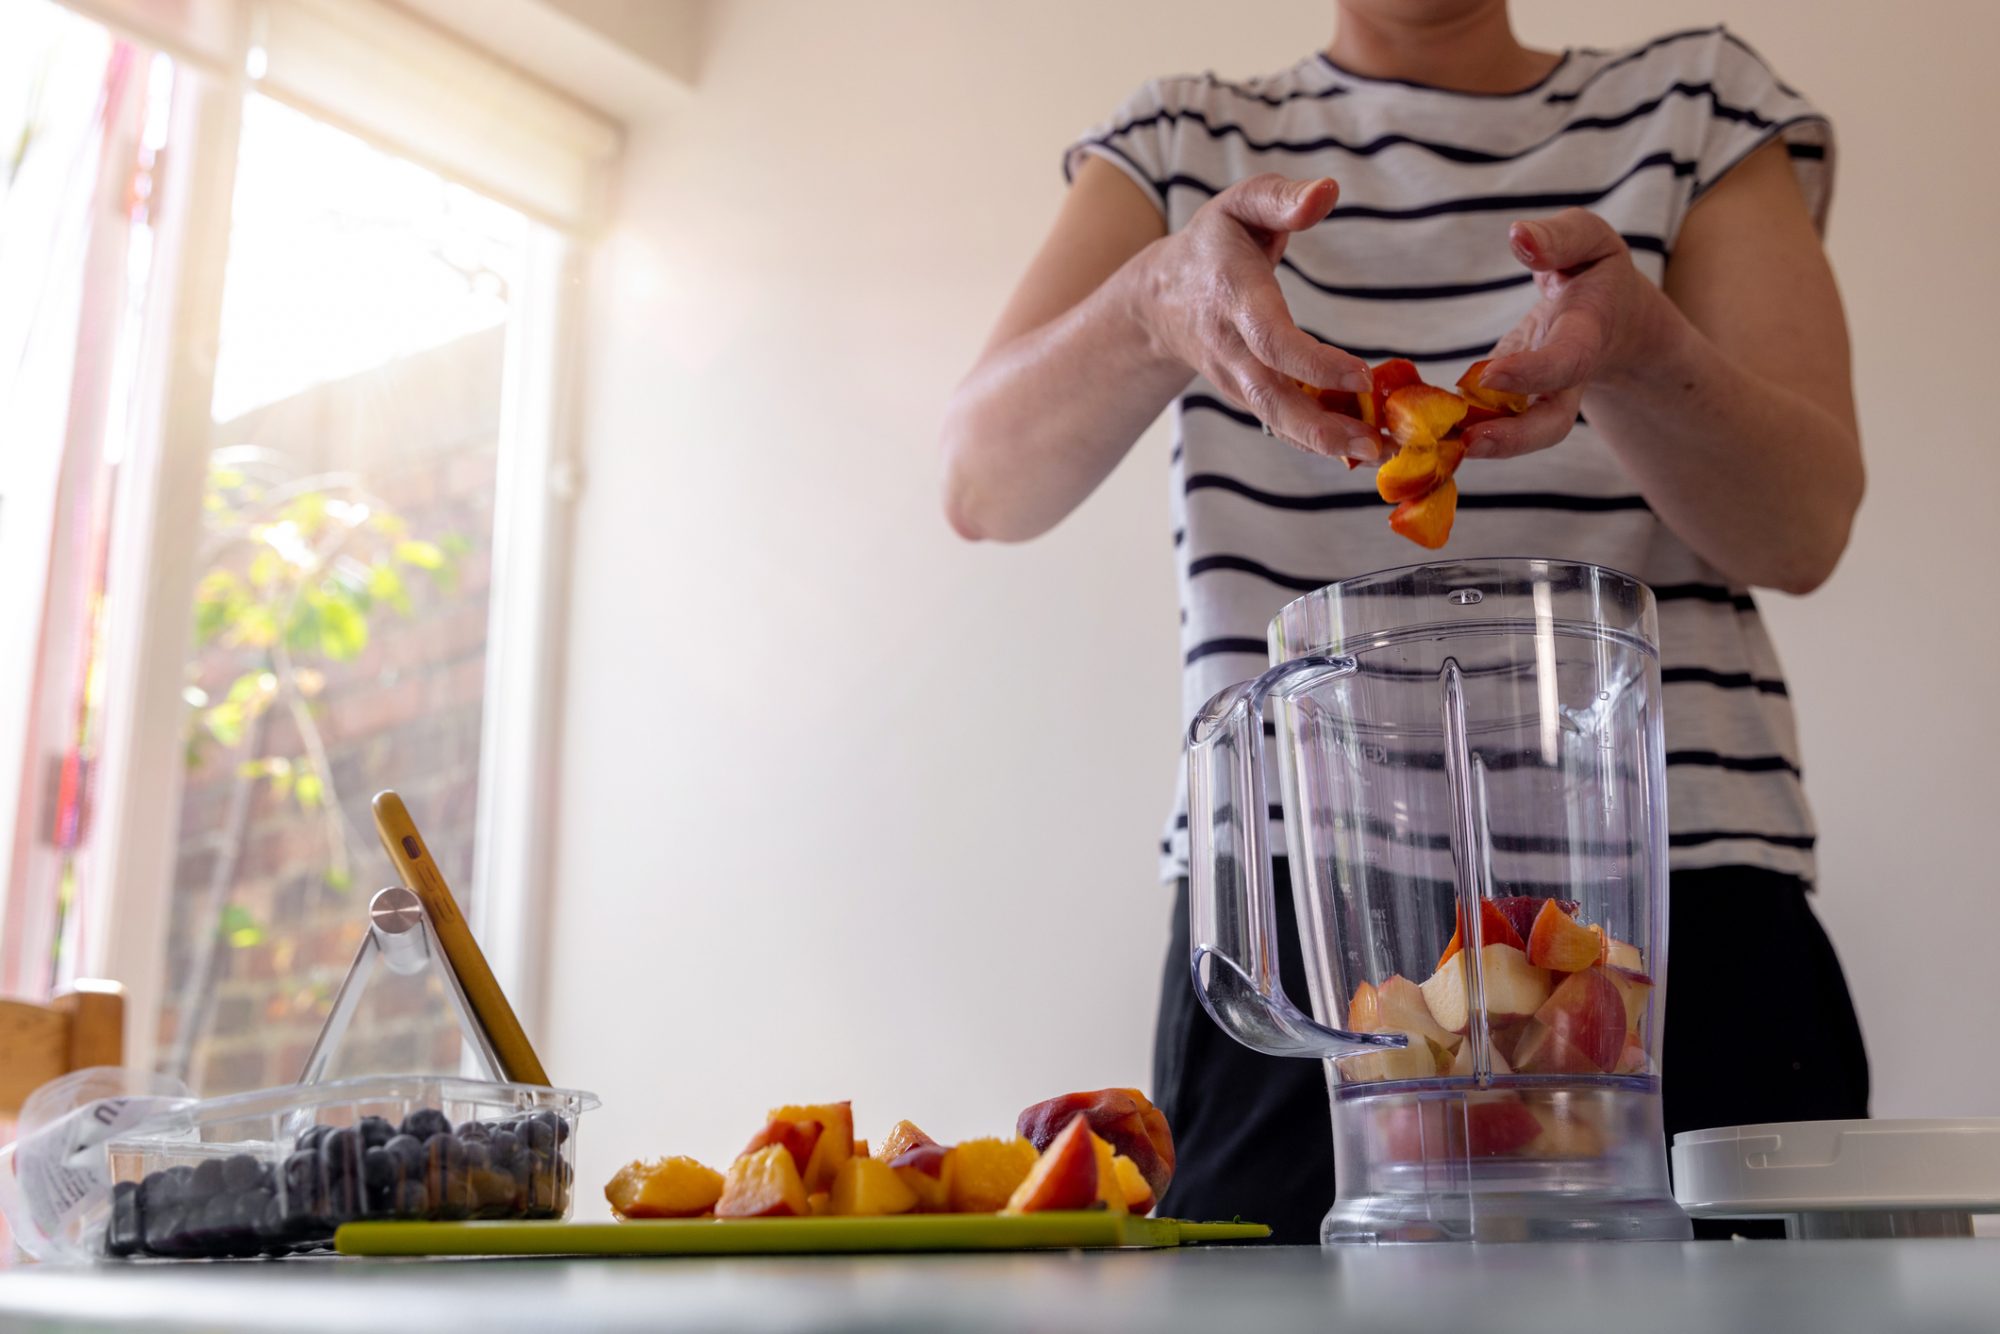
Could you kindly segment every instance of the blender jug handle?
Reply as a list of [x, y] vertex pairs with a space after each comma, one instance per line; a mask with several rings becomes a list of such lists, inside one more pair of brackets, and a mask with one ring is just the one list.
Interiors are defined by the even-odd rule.
[[[1242, 1044], [1271, 1055], [1318, 1058], [1340, 1056], [1371, 1048], [1401, 1048], [1409, 1040], [1401, 1033], [1363, 1034], [1325, 1027], [1297, 1008], [1285, 993], [1278, 971], [1272, 863], [1268, 845], [1262, 737], [1265, 702], [1356, 671], [1358, 664], [1351, 656], [1304, 655], [1218, 693], [1203, 706], [1190, 726], [1187, 745], [1190, 855], [1190, 964], [1194, 988], [1203, 1007], [1222, 1028]], [[1233, 858], [1233, 874], [1226, 874], [1224, 858]]]

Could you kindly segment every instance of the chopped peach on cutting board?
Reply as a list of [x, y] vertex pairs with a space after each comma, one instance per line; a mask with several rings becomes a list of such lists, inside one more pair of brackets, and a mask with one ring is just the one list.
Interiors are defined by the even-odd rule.
[[949, 1170], [951, 1166], [950, 1151], [944, 1146], [932, 1142], [915, 1146], [896, 1157], [890, 1165], [899, 1179], [913, 1192], [918, 1212], [944, 1212], [950, 1209]]
[[835, 1174], [830, 1193], [829, 1212], [841, 1216], [875, 1216], [905, 1213], [917, 1208], [917, 1196], [890, 1165], [865, 1156], [853, 1156], [844, 1161]]
[[725, 1174], [721, 1195], [714, 1210], [718, 1217], [754, 1217], [807, 1216], [812, 1210], [793, 1156], [783, 1144], [774, 1143], [741, 1155]]
[[911, 1149], [923, 1146], [934, 1146], [938, 1142], [909, 1120], [900, 1120], [892, 1127], [875, 1156], [886, 1162], [893, 1162]]
[[1085, 1116], [1078, 1112], [1055, 1137], [1005, 1203], [1004, 1212], [1015, 1214], [1092, 1208], [1099, 1200], [1099, 1161], [1094, 1146], [1096, 1142]]
[[1128, 1211], [1133, 1214], [1144, 1215], [1152, 1209], [1156, 1201], [1152, 1188], [1134, 1162], [1129, 1158], [1121, 1154], [1114, 1156], [1113, 1165]]
[[1003, 1208], [1034, 1166], [1038, 1155], [1032, 1143], [1019, 1137], [1014, 1139], [982, 1138], [960, 1142], [947, 1151], [948, 1163], [945, 1173], [949, 1207], [952, 1212], [996, 1212]]
[[1082, 1112], [1089, 1120], [1093, 1133], [1107, 1141], [1115, 1151], [1131, 1158], [1158, 1195], [1163, 1194], [1172, 1178], [1176, 1160], [1172, 1134], [1165, 1115], [1139, 1090], [1128, 1087], [1066, 1094], [1024, 1108], [1017, 1119], [1017, 1132], [1039, 1148], [1048, 1145], [1075, 1113]]
[[788, 1121], [797, 1125], [818, 1124], [823, 1128], [811, 1152], [809, 1160], [801, 1165], [802, 1176], [809, 1193], [828, 1189], [840, 1164], [851, 1155], [853, 1143], [853, 1122], [850, 1102], [842, 1101], [834, 1103], [783, 1107], [772, 1110], [767, 1119], [772, 1122]]
[[673, 1156], [649, 1162], [635, 1160], [619, 1171], [605, 1188], [606, 1199], [618, 1218], [672, 1218], [700, 1216], [713, 1210], [722, 1193], [724, 1175], [686, 1156]]
[[799, 1122], [787, 1119], [774, 1118], [767, 1121], [766, 1125], [748, 1142], [739, 1157], [759, 1151], [769, 1146], [781, 1146], [791, 1157], [802, 1179], [824, 1133], [824, 1126], [818, 1121]]

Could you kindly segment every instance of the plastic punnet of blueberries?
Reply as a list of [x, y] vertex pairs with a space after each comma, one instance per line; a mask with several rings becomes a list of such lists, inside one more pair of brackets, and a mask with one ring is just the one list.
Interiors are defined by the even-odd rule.
[[397, 1122], [366, 1115], [350, 1126], [315, 1124], [300, 1132], [277, 1164], [247, 1152], [162, 1168], [113, 1186], [111, 1213], [105, 1231], [105, 1252], [114, 1257], [227, 1258], [326, 1250], [339, 1224], [359, 1220], [555, 1219], [566, 1215], [572, 1170], [560, 1147], [572, 1132], [569, 1118], [550, 1109], [453, 1125], [440, 1110], [419, 1107]]

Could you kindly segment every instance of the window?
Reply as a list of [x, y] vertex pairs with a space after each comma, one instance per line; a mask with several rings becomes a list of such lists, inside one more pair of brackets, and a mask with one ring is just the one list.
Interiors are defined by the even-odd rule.
[[[417, 814], [461, 898], [472, 891], [496, 480], [509, 305], [526, 274], [530, 223], [515, 212], [270, 99], [253, 95], [244, 106], [214, 388], [214, 443], [209, 458], [185, 694], [189, 726], [161, 1010], [161, 1066], [211, 1095], [295, 1079], [363, 933], [367, 897], [384, 879], [367, 802], [378, 789], [396, 787]], [[357, 1069], [396, 1071], [457, 1062], [457, 1021], [442, 1005], [418, 999], [422, 976], [381, 979], [383, 1009], [343, 1049]]]
[[[0, 534], [55, 568], [66, 545], [95, 553], [73, 597], [51, 580], [0, 579], [34, 652], [72, 644], [66, 697], [17, 644], [0, 657], [0, 715], [28, 700], [29, 727], [0, 725], [0, 767], [17, 741], [23, 795], [50, 790], [67, 822], [23, 817], [0, 895], [7, 930], [0, 988], [38, 995], [69, 975], [111, 976], [129, 990], [128, 1060], [174, 1070], [210, 1095], [294, 1078], [362, 932], [368, 894], [390, 880], [367, 810], [379, 787], [402, 791], [465, 904], [497, 972], [532, 1029], [541, 848], [534, 813], [549, 764], [548, 691], [566, 518], [562, 388], [573, 378], [574, 278], [616, 132], [606, 122], [390, 6], [367, 0], [90, 1], [91, 23], [44, 0], [0, 0], [0, 72], [11, 72], [27, 37], [65, 34], [67, 153], [105, 171], [120, 229], [93, 213], [68, 320], [89, 318], [95, 293], [119, 336], [88, 328], [45, 416], [63, 439], [102, 416], [94, 507], [81, 512], [20, 465], [13, 432], [0, 460]], [[375, 1022], [356, 1026], [356, 1068], [413, 1069], [448, 1063], [457, 1040], [442, 1006], [388, 988]], [[0, 193], [0, 283], [16, 271], [14, 195]], [[103, 91], [122, 50], [136, 91], [122, 104]], [[123, 140], [90, 121], [119, 105]], [[111, 373], [85, 378], [103, 348], [117, 348]], [[24, 877], [24, 858], [58, 868]]]

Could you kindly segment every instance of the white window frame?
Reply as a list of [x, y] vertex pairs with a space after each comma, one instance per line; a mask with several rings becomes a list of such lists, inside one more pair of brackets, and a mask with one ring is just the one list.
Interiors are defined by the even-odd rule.
[[[178, 159], [161, 172], [156, 271], [167, 276], [148, 308], [136, 449], [120, 483], [119, 526], [108, 574], [115, 588], [104, 636], [106, 696], [93, 855], [85, 867], [84, 973], [121, 981], [130, 1001], [126, 1063], [150, 1067], [155, 1059], [181, 795], [185, 705], [180, 692], [191, 637], [196, 541], [213, 426], [210, 413], [239, 133], [246, 95], [262, 91], [521, 210], [537, 221], [520, 298], [510, 312], [497, 489], [471, 913], [489, 960], [531, 1035], [542, 1029], [563, 631], [561, 612], [577, 481], [576, 388], [581, 378], [582, 272], [621, 137], [617, 124], [379, 0], [198, 0], [168, 8], [140, 0], [61, 0], [84, 14], [170, 55], [195, 77], [178, 88], [169, 142]], [[391, 883], [386, 861], [359, 883]], [[496, 140], [522, 146], [520, 154], [494, 154]]]

